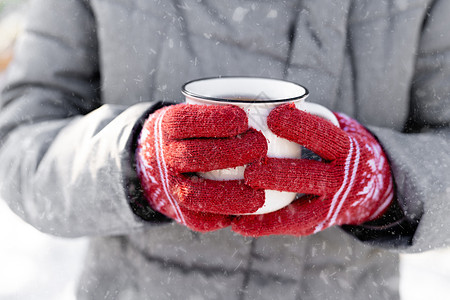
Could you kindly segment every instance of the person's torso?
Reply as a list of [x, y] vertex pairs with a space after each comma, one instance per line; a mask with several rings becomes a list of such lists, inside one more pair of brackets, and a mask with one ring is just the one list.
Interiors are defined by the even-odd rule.
[[103, 99], [105, 103], [129, 104], [145, 101], [182, 101], [180, 90], [183, 83], [196, 78], [235, 75], [258, 76], [288, 79], [306, 86], [311, 93], [307, 101], [316, 102], [354, 117], [366, 125], [373, 125], [401, 129], [408, 115], [410, 87], [421, 28], [429, 0], [401, 1], [343, 1], [327, 4], [315, 1], [243, 1], [233, 0], [224, 2], [191, 0], [187, 1], [116, 1], [92, 0], [92, 5], [97, 22], [101, 65]]
[[[181, 0], [165, 1], [91, 0], [98, 28], [103, 103], [128, 105], [144, 101], [182, 101], [180, 90], [183, 83], [196, 78], [229, 75], [260, 76], [286, 79], [306, 86], [311, 94], [307, 100], [350, 115], [366, 125], [381, 126], [401, 130], [408, 116], [410, 87], [420, 31], [428, 1], [345, 1], [333, 2], [313, 1], [229, 1]], [[274, 236], [257, 239], [243, 238], [227, 229], [207, 234], [196, 234], [176, 224], [152, 227], [127, 237], [105, 238], [94, 241], [88, 259], [90, 263], [81, 284], [82, 290], [98, 290], [98, 296], [114, 299], [276, 299], [395, 299], [398, 295], [398, 255], [383, 250], [366, 246], [337, 228], [307, 237]]]

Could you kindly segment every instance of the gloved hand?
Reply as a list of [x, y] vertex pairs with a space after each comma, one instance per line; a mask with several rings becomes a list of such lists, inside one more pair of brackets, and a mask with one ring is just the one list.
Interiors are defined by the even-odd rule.
[[325, 229], [333, 225], [352, 224], [357, 225], [381, 216], [393, 199], [393, 183], [387, 158], [377, 140], [358, 122], [342, 114], [335, 114], [340, 124], [340, 129], [323, 119], [296, 109], [293, 105], [283, 105], [273, 110], [268, 117], [268, 126], [275, 134], [304, 146], [320, 156], [322, 161], [299, 159], [285, 159], [269, 158], [247, 166], [245, 174], [246, 183], [256, 189], [267, 189], [307, 194], [281, 210], [269, 214], [241, 216], [233, 221], [232, 229], [240, 234], [252, 236], [259, 236], [275, 234], [308, 235]]
[[245, 185], [243, 180], [213, 181], [198, 177], [194, 172], [205, 172], [217, 169], [229, 168], [244, 165], [255, 161], [266, 155], [267, 145], [265, 137], [259, 132], [248, 127], [248, 121], [245, 112], [236, 106], [212, 106], [180, 104], [162, 108], [151, 115], [145, 122], [139, 138], [136, 154], [137, 170], [145, 195], [153, 209], [196, 231], [204, 232], [216, 230], [230, 225], [234, 214], [257, 210], [264, 202], [264, 193], [260, 190], [255, 190]]

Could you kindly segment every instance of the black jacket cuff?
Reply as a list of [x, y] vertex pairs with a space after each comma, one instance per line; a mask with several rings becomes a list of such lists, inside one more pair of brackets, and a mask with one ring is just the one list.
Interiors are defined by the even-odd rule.
[[380, 217], [375, 220], [359, 225], [341, 225], [342, 229], [356, 237], [358, 239], [373, 246], [377, 246], [385, 248], [405, 248], [412, 245], [414, 235], [419, 223], [419, 220], [412, 220], [407, 217], [396, 200], [394, 200], [387, 211]]
[[138, 139], [144, 123], [148, 116], [164, 106], [173, 105], [173, 103], [161, 102], [157, 102], [146, 111], [142, 115], [136, 123], [132, 130], [132, 135], [128, 142], [127, 148], [129, 149], [129, 156], [128, 158], [131, 169], [127, 174], [125, 185], [127, 195], [130, 207], [135, 215], [148, 222], [159, 223], [165, 223], [173, 221], [164, 215], [152, 209], [144, 194], [142, 186], [136, 170], [136, 159], [135, 154], [137, 147]]

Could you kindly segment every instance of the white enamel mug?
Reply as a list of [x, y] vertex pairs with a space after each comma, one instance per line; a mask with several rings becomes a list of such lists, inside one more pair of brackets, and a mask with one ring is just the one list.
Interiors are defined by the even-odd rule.
[[[193, 80], [183, 85], [182, 90], [186, 103], [191, 104], [214, 105], [235, 105], [241, 108], [247, 113], [249, 125], [263, 133], [267, 140], [268, 146], [267, 156], [277, 158], [301, 158], [302, 147], [295, 143], [279, 137], [270, 131], [267, 125], [267, 117], [272, 109], [286, 103], [293, 103], [299, 109], [331, 121], [334, 125], [339, 126], [337, 119], [331, 111], [320, 105], [314, 103], [304, 102], [309, 93], [305, 87], [295, 83], [277, 79], [254, 77], [216, 77]], [[296, 197], [297, 193], [271, 190], [265, 190], [265, 205], [252, 214], [264, 214], [278, 210], [290, 204]], [[197, 174], [204, 178], [214, 180], [231, 180], [244, 179], [245, 165], [234, 168], [223, 169]]]

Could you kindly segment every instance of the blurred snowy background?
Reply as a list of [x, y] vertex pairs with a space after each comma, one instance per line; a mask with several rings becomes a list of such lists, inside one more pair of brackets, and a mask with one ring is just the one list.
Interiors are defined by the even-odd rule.
[[[75, 291], [77, 280], [82, 268], [84, 256], [87, 248], [87, 241], [83, 239], [65, 239], [48, 236], [39, 232], [21, 220], [9, 210], [5, 203], [0, 201], [0, 300], [75, 300]], [[432, 251], [423, 254], [407, 255], [402, 255], [401, 272], [401, 290], [402, 300], [421, 300], [425, 299], [442, 300], [450, 299], [450, 250], [445, 249]]]
[[0, 300], [7, 300], [68, 300], [75, 299], [74, 293], [76, 284], [76, 279], [80, 273], [87, 242], [83, 239], [70, 240], [58, 238], [43, 234], [24, 222], [11, 212], [4, 202], [0, 199], [0, 238], [1, 242], [0, 251]]
[[[63, 239], [42, 234], [21, 220], [9, 210], [5, 203], [0, 200], [0, 300], [71, 300], [75, 299], [74, 291], [80, 274], [87, 245], [87, 239]], [[414, 255], [402, 255], [401, 268], [401, 290], [402, 300], [414, 300], [431, 299], [436, 300], [450, 299], [450, 249], [442, 249]], [[3, 76], [1, 72], [10, 59], [12, 43], [21, 29], [22, 23], [22, 5], [27, 0], [0, 0], [0, 45], [0, 89]]]

